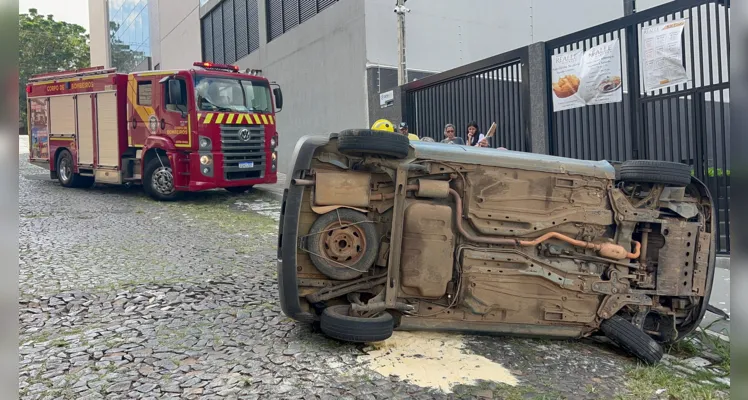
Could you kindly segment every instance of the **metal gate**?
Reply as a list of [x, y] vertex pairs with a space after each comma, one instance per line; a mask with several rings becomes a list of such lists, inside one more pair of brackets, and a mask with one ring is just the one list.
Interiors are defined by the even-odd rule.
[[[621, 161], [632, 159], [649, 159], [679, 162], [691, 165], [694, 176], [706, 182], [717, 204], [718, 248], [720, 253], [730, 253], [729, 230], [729, 98], [729, 30], [730, 0], [680, 0], [546, 42], [548, 64], [545, 69], [549, 77], [551, 72], [551, 56], [577, 49], [586, 49], [613, 39], [619, 39], [621, 43], [623, 102], [590, 106], [552, 113], [551, 88], [548, 89], [550, 124], [549, 148], [552, 154], [576, 158], [595, 160], [603, 159]], [[684, 66], [692, 81], [676, 86], [647, 93], [639, 76], [641, 40], [638, 33], [645, 27], [681, 18], [689, 19], [682, 38]]]
[[[528, 46], [402, 85], [402, 112], [413, 133], [441, 140], [445, 123], [456, 125], [458, 136], [464, 137], [468, 122], [476, 120], [484, 133], [492, 122], [497, 122], [497, 139], [490, 144], [494, 147], [502, 146], [513, 150], [530, 151], [530, 82], [547, 81], [542, 128], [533, 130], [535, 137], [547, 135], [548, 153], [577, 159], [623, 161], [634, 159], [649, 159], [681, 162], [691, 166], [694, 176], [707, 183], [716, 202], [717, 241], [719, 254], [730, 253], [730, 161], [729, 157], [730, 135], [729, 116], [730, 0], [677, 0], [540, 44], [545, 50], [545, 61], [536, 61], [530, 74]], [[577, 49], [585, 50], [613, 39], [620, 40], [623, 96], [622, 102], [587, 106], [553, 113], [551, 78], [551, 56]], [[689, 19], [682, 40], [684, 67], [692, 80], [684, 84], [647, 93], [640, 78], [639, 50], [641, 46], [639, 32], [645, 27], [681, 18]], [[635, 2], [625, 2], [629, 8]]]
[[490, 144], [494, 147], [503, 147], [514, 150], [529, 151], [529, 132], [527, 128], [529, 104], [527, 61], [527, 47], [470, 64], [403, 85], [404, 101], [404, 117], [410, 127], [410, 131], [421, 137], [430, 137], [438, 141], [442, 140], [445, 124], [455, 125], [458, 136], [465, 137], [467, 126], [471, 121], [476, 121], [484, 134], [492, 123], [496, 121], [497, 127], [495, 138]]

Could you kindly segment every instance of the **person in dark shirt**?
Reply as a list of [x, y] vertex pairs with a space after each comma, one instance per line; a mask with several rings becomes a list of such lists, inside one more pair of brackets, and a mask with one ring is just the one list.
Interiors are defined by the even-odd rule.
[[477, 122], [473, 121], [468, 125], [467, 130], [467, 145], [472, 146], [479, 146], [479, 144], [485, 137], [485, 135], [481, 133]]
[[466, 145], [463, 139], [455, 136], [456, 130], [454, 124], [447, 124], [444, 131], [445, 139], [442, 140], [441, 143], [453, 144], [462, 145]]

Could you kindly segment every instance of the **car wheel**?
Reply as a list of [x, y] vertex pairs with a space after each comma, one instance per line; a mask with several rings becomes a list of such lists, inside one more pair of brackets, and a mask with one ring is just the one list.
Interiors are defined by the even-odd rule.
[[394, 329], [394, 321], [392, 315], [387, 312], [383, 312], [376, 316], [371, 318], [355, 317], [349, 315], [351, 309], [350, 305], [337, 305], [325, 308], [322, 314], [320, 322], [320, 329], [327, 336], [339, 340], [348, 342], [365, 343], [382, 341], [391, 337]]
[[173, 171], [167, 157], [164, 164], [161, 164], [164, 160], [157, 157], [149, 161], [144, 172], [144, 180], [143, 182], [145, 191], [153, 198], [160, 201], [171, 201], [180, 198], [183, 193], [176, 190]]
[[340, 208], [322, 215], [312, 224], [307, 243], [310, 257], [313, 263], [321, 273], [333, 279], [340, 280], [350, 280], [362, 276], [374, 263], [378, 257], [379, 239], [374, 225], [368, 221], [367, 216], [360, 212], [345, 208]]
[[56, 164], [57, 179], [63, 187], [72, 188], [81, 188], [93, 186], [94, 181], [93, 177], [84, 177], [74, 172], [74, 166], [72, 154], [67, 150], [62, 150], [57, 157]]
[[389, 158], [403, 159], [408, 156], [410, 147], [410, 141], [407, 136], [391, 132], [365, 129], [351, 129], [342, 131], [338, 135], [338, 149], [341, 153], [354, 156], [373, 155], [381, 156]]
[[657, 342], [644, 332], [634, 325], [620, 316], [614, 315], [613, 317], [602, 322], [600, 326], [601, 331], [612, 341], [639, 359], [648, 364], [655, 364], [659, 362], [663, 355], [663, 349]]
[[226, 187], [225, 189], [229, 192], [233, 194], [242, 194], [246, 192], [251, 189], [254, 185], [249, 185], [245, 186], [240, 186]]
[[623, 163], [620, 168], [620, 180], [627, 182], [658, 183], [671, 186], [684, 187], [691, 183], [691, 174], [690, 167], [685, 164], [673, 162], [648, 160], [631, 160]]

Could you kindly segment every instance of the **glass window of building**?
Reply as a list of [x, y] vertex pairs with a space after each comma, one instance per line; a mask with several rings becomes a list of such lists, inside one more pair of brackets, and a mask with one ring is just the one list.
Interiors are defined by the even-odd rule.
[[109, 0], [108, 5], [110, 36], [110, 45], [111, 65], [121, 72], [150, 69], [149, 63], [151, 54], [150, 45], [148, 0]]

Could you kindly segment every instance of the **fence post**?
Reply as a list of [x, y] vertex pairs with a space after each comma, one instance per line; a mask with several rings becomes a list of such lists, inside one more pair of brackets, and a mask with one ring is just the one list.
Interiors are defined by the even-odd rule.
[[549, 154], [548, 138], [550, 134], [549, 119], [549, 114], [553, 110], [549, 110], [548, 93], [548, 86], [549, 82], [548, 78], [545, 42], [538, 42], [528, 46], [528, 56], [526, 61], [529, 65], [529, 76], [523, 77], [524, 81], [529, 82], [529, 101], [525, 103], [529, 105], [529, 119], [528, 123], [530, 134], [530, 139], [529, 148], [532, 153]]
[[[643, 127], [641, 121], [640, 83], [639, 58], [639, 38], [638, 25], [635, 21], [625, 27], [626, 41], [625, 51], [627, 59], [628, 98], [629, 110], [629, 122], [631, 131], [632, 147], [632, 159], [638, 159], [644, 156], [643, 151], [643, 144], [644, 136]], [[635, 0], [630, 1], [624, 1], [624, 14], [627, 16], [633, 15], [636, 11]]]

